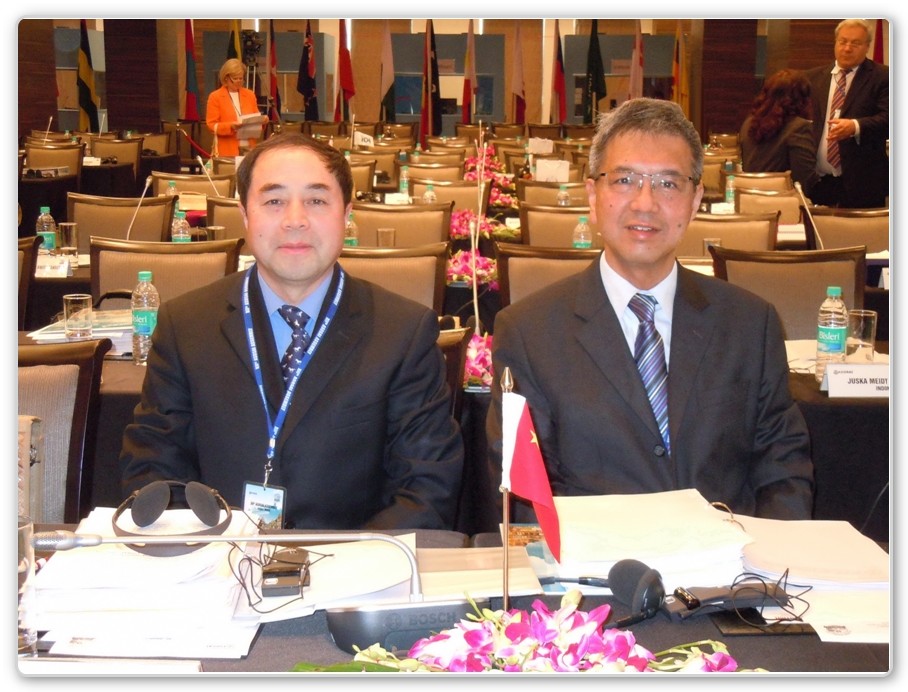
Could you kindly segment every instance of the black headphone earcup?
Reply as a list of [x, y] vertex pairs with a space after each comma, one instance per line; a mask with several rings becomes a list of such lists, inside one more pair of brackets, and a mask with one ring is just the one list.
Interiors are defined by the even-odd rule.
[[144, 527], [152, 524], [161, 516], [170, 503], [171, 496], [170, 485], [165, 481], [156, 481], [138, 490], [131, 505], [131, 515], [134, 523], [138, 526]]
[[193, 481], [187, 484], [185, 488], [185, 494], [186, 500], [189, 506], [200, 520], [208, 526], [214, 526], [219, 523], [220, 515], [220, 507], [214, 491], [206, 485]]
[[664, 587], [660, 573], [656, 570], [637, 560], [625, 559], [615, 563], [610, 570], [608, 577], [609, 587], [616, 598], [623, 603], [630, 606], [632, 614], [656, 609], [661, 606], [665, 596]]

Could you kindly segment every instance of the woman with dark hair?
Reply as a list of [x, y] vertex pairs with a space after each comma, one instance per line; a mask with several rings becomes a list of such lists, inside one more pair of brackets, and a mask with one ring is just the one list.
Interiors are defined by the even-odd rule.
[[772, 172], [791, 171], [793, 181], [800, 182], [805, 194], [809, 196], [810, 190], [817, 180], [816, 167], [816, 151], [812, 135], [810, 85], [804, 73], [798, 70], [782, 69], [766, 79], [761, 91], [754, 101], [750, 114], [742, 125], [739, 136], [742, 152], [742, 170], [748, 172]]

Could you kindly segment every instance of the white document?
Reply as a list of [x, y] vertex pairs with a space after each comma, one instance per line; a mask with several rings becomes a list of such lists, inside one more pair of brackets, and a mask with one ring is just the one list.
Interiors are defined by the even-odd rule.
[[741, 571], [741, 551], [752, 539], [743, 529], [729, 521], [729, 514], [710, 505], [696, 489], [687, 489], [657, 493], [593, 496], [559, 496], [554, 498], [561, 528], [561, 562], [555, 569], [561, 577], [607, 576], [609, 570], [619, 559], [636, 559], [658, 570], [669, 593], [679, 586], [706, 586], [730, 584]]
[[562, 160], [538, 158], [535, 163], [536, 170], [535, 175], [536, 180], [544, 182], [569, 182], [569, 178], [570, 166], [569, 162]]
[[247, 114], [240, 116], [239, 126], [236, 131], [236, 135], [239, 140], [259, 139], [262, 134], [262, 126], [267, 120], [267, 116], [256, 113], [254, 114]]
[[532, 137], [528, 141], [528, 153], [535, 154], [551, 154], [554, 150], [554, 142], [552, 139]]

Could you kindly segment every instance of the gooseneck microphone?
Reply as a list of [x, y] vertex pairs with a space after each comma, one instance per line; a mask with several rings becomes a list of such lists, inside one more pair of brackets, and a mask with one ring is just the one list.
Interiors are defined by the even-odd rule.
[[621, 602], [631, 606], [632, 614], [617, 620], [613, 623], [604, 625], [604, 629], [624, 628], [655, 616], [665, 601], [665, 590], [661, 575], [658, 571], [637, 560], [627, 559], [616, 562], [609, 571], [608, 582], [613, 593]]
[[144, 188], [138, 202], [126, 232], [126, 240], [129, 240], [133, 226], [137, 217], [138, 212], [142, 205], [145, 196], [152, 183], [152, 176], [149, 175], [146, 179]]
[[222, 197], [221, 193], [219, 192], [206, 167], [201, 155], [197, 155], [196, 159], [201, 166], [202, 170], [210, 183], [217, 197]]
[[804, 207], [806, 217], [805, 221], [810, 223], [814, 233], [816, 248], [820, 250], [825, 249], [823, 242], [810, 210], [810, 205], [803, 192], [801, 182], [795, 181], [793, 185], [799, 196], [800, 200]]

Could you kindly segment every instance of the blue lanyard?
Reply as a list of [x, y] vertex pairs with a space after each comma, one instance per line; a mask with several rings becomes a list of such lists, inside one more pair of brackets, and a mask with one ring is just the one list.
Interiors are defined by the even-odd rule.
[[345, 272], [339, 267], [339, 279], [335, 294], [324, 318], [317, 328], [315, 336], [311, 341], [298, 367], [295, 371], [286, 389], [276, 417], [272, 422], [263, 382], [262, 371], [254, 334], [249, 296], [249, 279], [252, 270], [251, 266], [246, 272], [243, 285], [243, 312], [245, 329], [256, 382], [263, 403], [269, 436], [263, 484], [267, 487], [276, 450], [276, 443], [283, 425], [293, 397], [298, 380], [314, 354], [337, 311], [345, 283]]

